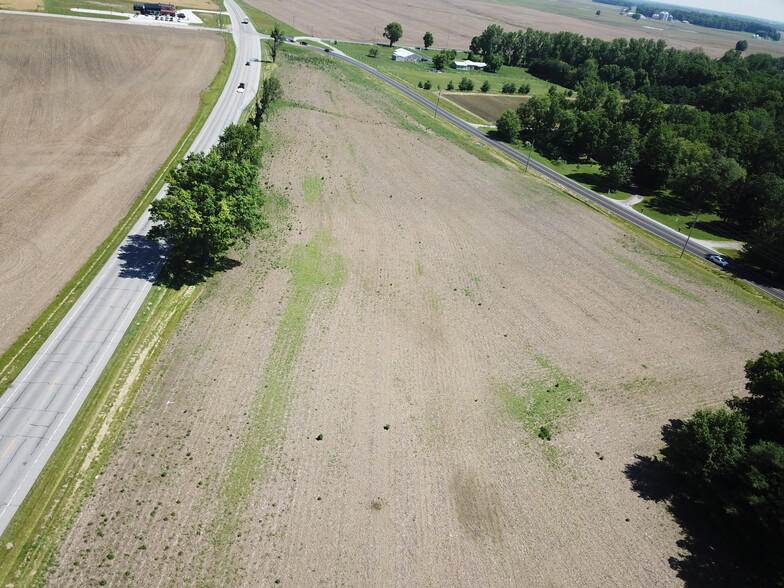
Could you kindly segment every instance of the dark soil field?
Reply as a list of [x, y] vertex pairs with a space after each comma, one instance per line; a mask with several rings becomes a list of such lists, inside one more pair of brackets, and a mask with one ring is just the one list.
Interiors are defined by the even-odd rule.
[[494, 95], [471, 93], [445, 93], [442, 95], [466, 110], [493, 124], [505, 110], [516, 109], [519, 104], [527, 100], [527, 97], [515, 95]]

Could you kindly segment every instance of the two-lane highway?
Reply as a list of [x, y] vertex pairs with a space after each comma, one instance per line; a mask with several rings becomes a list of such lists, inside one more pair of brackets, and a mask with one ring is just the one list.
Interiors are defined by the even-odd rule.
[[[166, 249], [163, 245], [150, 242], [145, 238], [152, 224], [146, 212], [134, 226], [121, 245], [53, 333], [0, 400], [0, 533], [4, 530], [56, 447], [109, 360], [152, 286], [165, 259]], [[259, 80], [261, 57], [259, 36], [252, 26], [239, 24], [245, 16], [232, 0], [225, 0], [233, 25], [232, 33], [236, 48], [235, 60], [228, 82], [213, 111], [191, 147], [192, 152], [208, 151], [217, 141], [225, 126], [238, 121], [244, 108], [254, 99]], [[247, 85], [245, 94], [235, 91], [241, 81]]]

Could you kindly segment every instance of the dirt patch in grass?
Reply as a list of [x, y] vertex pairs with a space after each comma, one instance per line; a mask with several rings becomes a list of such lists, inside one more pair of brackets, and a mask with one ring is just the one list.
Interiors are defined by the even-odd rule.
[[483, 119], [494, 124], [503, 112], [516, 109], [521, 103], [527, 100], [525, 96], [502, 95], [492, 95], [461, 93], [445, 93], [444, 96], [455, 103]]
[[[593, 3], [589, 0], [512, 0], [485, 2], [478, 0], [413, 0], [409, 2], [386, 2], [382, 0], [345, 0], [328, 11], [323, 11], [323, 3], [319, 0], [247, 0], [251, 4], [308, 34], [325, 38], [378, 43], [389, 43], [381, 36], [387, 23], [397, 21], [403, 25], [404, 35], [397, 46], [420, 46], [426, 30], [433, 33], [436, 48], [446, 46], [467, 51], [473, 36], [478, 35], [490, 24], [500, 24], [506, 31], [530, 28], [551, 32], [572, 31], [586, 36], [610, 40], [617, 37], [663, 39], [671, 46], [683, 49], [702, 47], [711, 57], [720, 57], [741, 38], [748, 40], [750, 52], [764, 52], [779, 56], [784, 54], [784, 44], [752, 39], [748, 33], [724, 31], [674, 23], [666, 26], [651, 20], [639, 21], [620, 15], [617, 7]], [[601, 10], [600, 17], [595, 14], [597, 9]]]
[[110, 458], [47, 576], [52, 585], [117, 584], [151, 585], [523, 585], [679, 585], [668, 558], [678, 555], [680, 532], [661, 505], [640, 499], [622, 472], [637, 454], [649, 455], [660, 446], [659, 427], [743, 390], [743, 363], [763, 349], [784, 346], [784, 318], [720, 278], [510, 166], [480, 161], [406, 115], [400, 98], [378, 90], [354, 72], [321, 58], [311, 63], [282, 58], [278, 70], [286, 95], [297, 99], [277, 109], [268, 125], [276, 147], [265, 159], [265, 179], [293, 203], [273, 223], [273, 235], [235, 254], [242, 264], [211, 281], [182, 322], [144, 384], [115, 454]]
[[[5, 88], [0, 106], [0, 208], [0, 353], [24, 331], [113, 229], [178, 141], [199, 106], [199, 93], [211, 82], [220, 65], [225, 41], [213, 34], [47, 18], [7, 15], [0, 17], [0, 87]], [[187, 58], [189, 67], [172, 67]]]

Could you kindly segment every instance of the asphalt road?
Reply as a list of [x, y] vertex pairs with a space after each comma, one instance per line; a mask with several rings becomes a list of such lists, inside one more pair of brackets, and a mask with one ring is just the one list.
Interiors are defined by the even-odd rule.
[[[152, 286], [165, 259], [167, 249], [161, 244], [149, 242], [145, 237], [151, 226], [148, 211], [136, 224], [120, 246], [64, 319], [0, 400], [0, 534], [5, 529], [64, 434], [109, 360]], [[191, 147], [191, 152], [207, 151], [217, 140], [225, 127], [238, 120], [243, 109], [253, 98], [258, 87], [261, 61], [260, 38], [252, 26], [239, 24], [244, 16], [233, 0], [226, 0], [226, 7], [234, 24], [232, 34], [237, 48], [235, 61], [227, 84], [213, 111]], [[246, 92], [239, 94], [236, 90], [240, 82], [246, 82]]]
[[[411, 99], [445, 120], [482, 142], [493, 147], [504, 154], [571, 192], [681, 249], [686, 245], [685, 252], [704, 259], [715, 251], [691, 239], [687, 235], [665, 226], [651, 219], [631, 208], [603, 195], [597, 193], [519, 152], [503, 142], [494, 139], [462, 119], [436, 106], [414, 90], [368, 65], [350, 57], [337, 50], [330, 50], [329, 55], [355, 66], [393, 87]], [[784, 301], [784, 289], [776, 285], [766, 283], [765, 278], [746, 268], [731, 264], [725, 270], [778, 300]], [[315, 47], [310, 47], [313, 51], [322, 52], [324, 50]]]

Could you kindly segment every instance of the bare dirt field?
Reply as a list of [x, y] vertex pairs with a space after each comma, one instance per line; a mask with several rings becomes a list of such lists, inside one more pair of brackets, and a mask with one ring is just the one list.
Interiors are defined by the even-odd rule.
[[[650, 20], [634, 22], [631, 18], [620, 16], [617, 7], [593, 3], [589, 0], [561, 0], [554, 2], [525, 0], [502, 2], [484, 2], [480, 0], [413, 0], [405, 2], [378, 0], [345, 0], [325, 11], [321, 0], [247, 0], [250, 4], [310, 35], [362, 42], [384, 42], [383, 29], [391, 21], [402, 23], [404, 36], [397, 44], [403, 46], [421, 45], [425, 31], [433, 32], [436, 46], [467, 50], [472, 37], [479, 34], [490, 24], [499, 24], [506, 30], [533, 28], [551, 32], [570, 31], [607, 40], [620, 37], [663, 39], [671, 46], [682, 49], [701, 47], [712, 57], [719, 57], [734, 47], [737, 40], [748, 39], [750, 52], [765, 52], [777, 56], [784, 55], [784, 44], [751, 39], [749, 34], [679, 24], [667, 25]], [[596, 9], [601, 10], [601, 15], [595, 16]]]
[[444, 93], [444, 96], [461, 107], [491, 123], [495, 123], [503, 112], [516, 109], [523, 102], [528, 100], [525, 96], [503, 95], [492, 95], [473, 93], [465, 93], [455, 92], [453, 93]]
[[[277, 110], [268, 126], [275, 147], [265, 158], [265, 179], [291, 200], [267, 236], [235, 254], [242, 265], [214, 278], [185, 317], [143, 385], [119, 443], [47, 575], [51, 585], [146, 585], [317, 586], [664, 586], [681, 584], [667, 558], [678, 557], [680, 532], [661, 504], [640, 499], [623, 472], [637, 454], [651, 455], [660, 447], [659, 427], [743, 390], [743, 363], [764, 349], [784, 346], [784, 317], [704, 266], [679, 260], [675, 251], [656, 244], [505, 164], [480, 160], [416, 122], [401, 99], [379, 91], [355, 73], [319, 59], [315, 66], [288, 59], [281, 66], [285, 95], [297, 101]], [[540, 424], [552, 428], [551, 442], [536, 437]]]
[[114, 228], [176, 144], [198, 108], [200, 92], [211, 83], [222, 61], [225, 43], [219, 35], [43, 17], [0, 15], [0, 85], [3, 95], [0, 108], [0, 211], [0, 354], [25, 330]]

